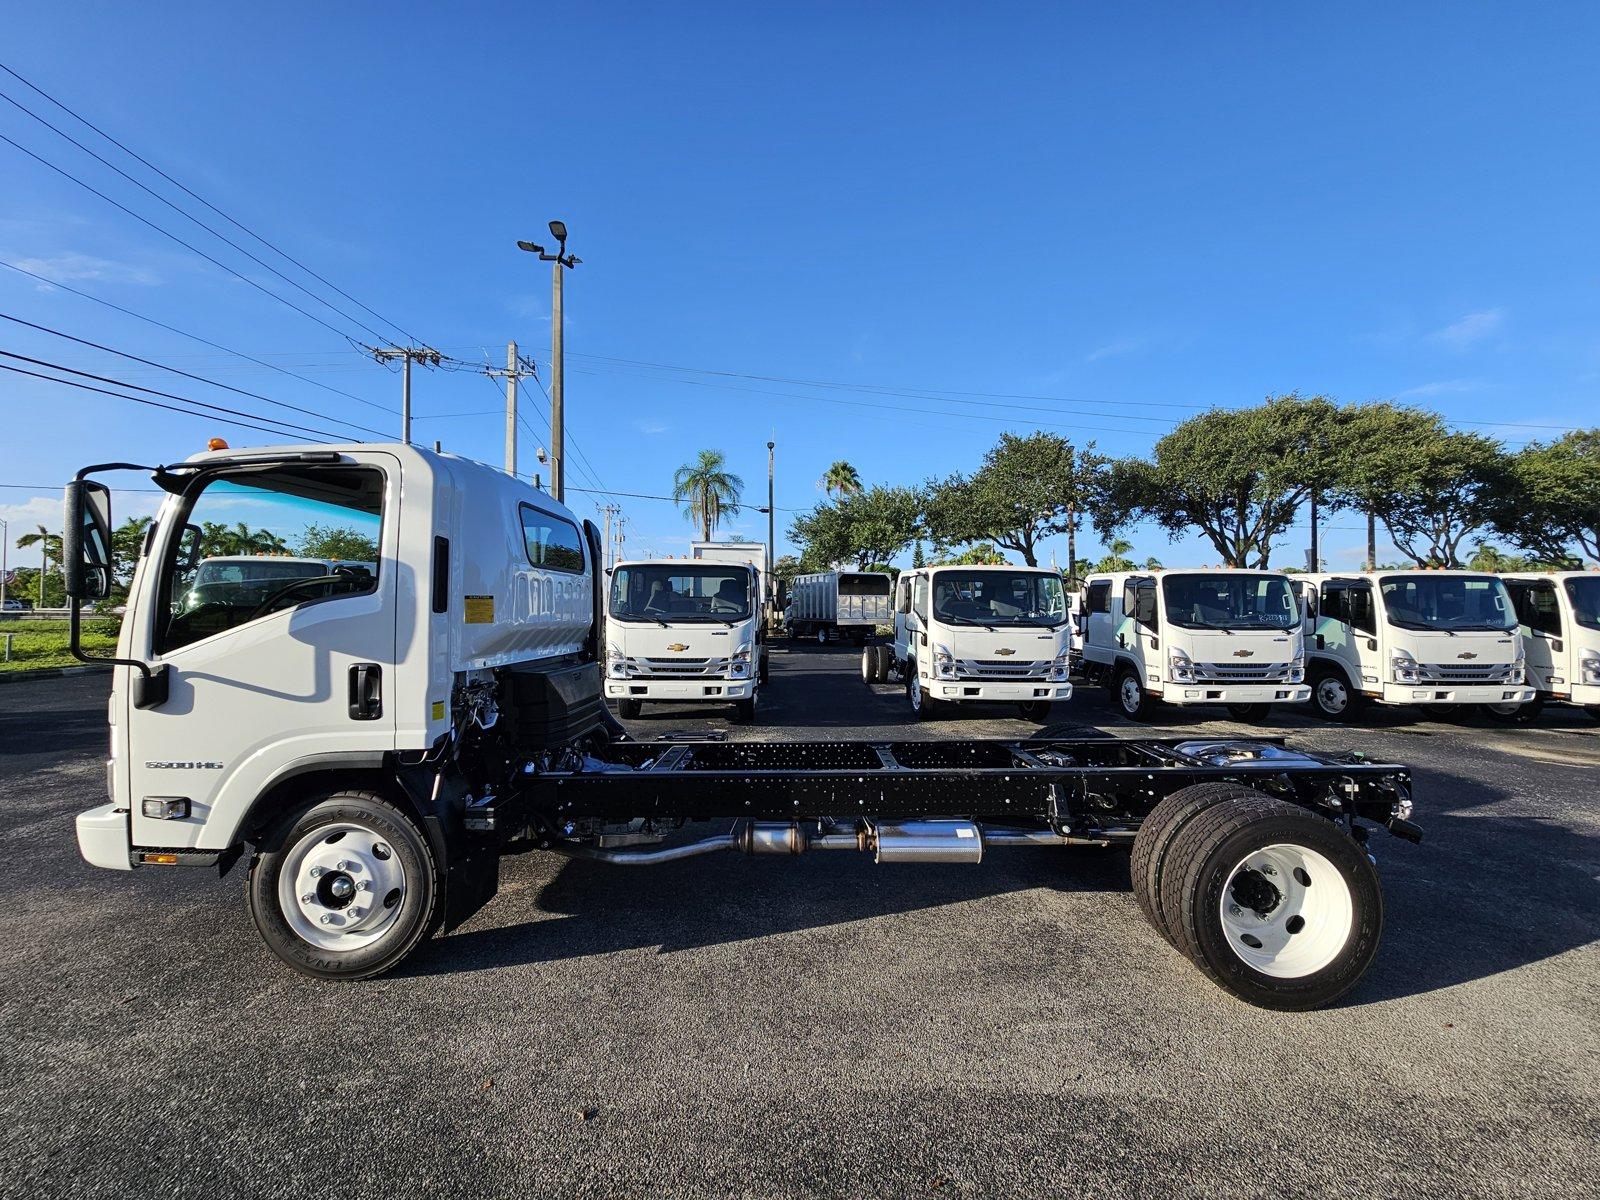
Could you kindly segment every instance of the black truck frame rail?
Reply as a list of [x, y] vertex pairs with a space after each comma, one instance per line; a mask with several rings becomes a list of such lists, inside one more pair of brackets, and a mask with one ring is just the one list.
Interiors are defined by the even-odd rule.
[[605, 823], [638, 821], [672, 827], [685, 821], [733, 820], [840, 823], [947, 818], [1050, 832], [1054, 839], [1014, 839], [1034, 843], [1131, 841], [1141, 822], [1162, 798], [1194, 784], [1228, 780], [1320, 813], [1363, 841], [1367, 832], [1356, 819], [1373, 822], [1410, 841], [1420, 840], [1421, 830], [1411, 823], [1411, 774], [1405, 766], [1369, 761], [1358, 753], [1318, 754], [1286, 747], [1281, 739], [1073, 739], [1044, 736], [1020, 740], [750, 742], [704, 741], [617, 741], [595, 754], [540, 768], [531, 764], [511, 794], [480, 797], [468, 805], [465, 824], [476, 833], [525, 834], [541, 845], [557, 849]]

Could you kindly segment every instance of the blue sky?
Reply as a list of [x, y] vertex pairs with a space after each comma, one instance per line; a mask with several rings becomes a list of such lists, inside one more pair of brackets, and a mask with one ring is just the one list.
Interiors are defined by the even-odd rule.
[[[1278, 5], [562, 5], [26, 5], [4, 0], [2, 61], [380, 314], [335, 297], [343, 317], [296, 293], [1, 101], [0, 131], [357, 338], [398, 327], [462, 359], [501, 363], [513, 336], [548, 375], [549, 271], [512, 245], [562, 216], [584, 263], [567, 279], [569, 435], [582, 453], [568, 484], [657, 493], [700, 447], [721, 448], [763, 502], [766, 440], [778, 441], [778, 506], [809, 508], [828, 462], [847, 457], [869, 482], [907, 483], [972, 467], [1003, 429], [1057, 428], [1112, 453], [1137, 453], [1190, 412], [1287, 391], [1418, 401], [1515, 443], [1594, 420], [1600, 380], [1600, 90], [1593, 85], [1600, 10], [1588, 4], [1343, 6], [1314, 12]], [[0, 142], [0, 260], [313, 378], [322, 388], [238, 360], [14, 272], [0, 270], [0, 310], [334, 417], [393, 430], [400, 381], [324, 329]], [[0, 483], [54, 484], [89, 460], [181, 458], [218, 433], [239, 445], [262, 435], [0, 374]], [[498, 386], [468, 372], [418, 372], [416, 437], [497, 463], [501, 460]], [[0, 321], [0, 348], [220, 404], [267, 407]], [[693, 532], [667, 503], [626, 499], [630, 552], [683, 553]], [[54, 493], [2, 488], [0, 514], [18, 529], [56, 521]], [[1177, 566], [1214, 560], [1204, 544], [1139, 528], [1135, 550]], [[1356, 517], [1334, 516], [1323, 545], [1334, 566], [1355, 566], [1364, 540]], [[3, 74], [0, 87], [142, 178], [150, 177]], [[766, 521], [752, 511], [730, 528], [760, 539]], [[583, 516], [604, 497], [569, 494]], [[1304, 535], [1275, 561], [1299, 562]]]

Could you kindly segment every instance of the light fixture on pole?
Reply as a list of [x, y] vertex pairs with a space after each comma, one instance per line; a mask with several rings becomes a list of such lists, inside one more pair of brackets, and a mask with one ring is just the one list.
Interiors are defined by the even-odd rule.
[[566, 252], [567, 228], [561, 220], [551, 220], [549, 224], [550, 233], [557, 243], [556, 254], [549, 254], [543, 246], [526, 240], [517, 240], [519, 250], [539, 255], [540, 260], [552, 262], [552, 350], [551, 373], [551, 493], [556, 500], [564, 502], [564, 345], [563, 278], [564, 269], [573, 268], [583, 260]]

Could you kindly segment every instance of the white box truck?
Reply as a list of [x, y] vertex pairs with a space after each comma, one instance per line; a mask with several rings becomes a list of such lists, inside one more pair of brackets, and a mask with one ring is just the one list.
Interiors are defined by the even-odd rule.
[[1008, 702], [1016, 704], [1025, 718], [1044, 724], [1055, 702], [1070, 699], [1069, 667], [1071, 628], [1062, 576], [1048, 569], [1006, 566], [949, 566], [913, 569], [902, 574], [896, 583], [893, 645], [868, 645], [863, 652], [863, 677], [868, 683], [886, 681], [892, 671], [904, 681], [908, 705], [919, 720], [936, 718], [950, 706], [963, 703]]
[[642, 703], [732, 703], [740, 723], [754, 720], [760, 686], [768, 677], [765, 639], [760, 604], [760, 576], [755, 565], [744, 561], [671, 559], [621, 562], [612, 569], [606, 623], [606, 693], [626, 719], [639, 716]]
[[[454, 928], [496, 894], [501, 857], [534, 850], [634, 868], [727, 850], [762, 855], [864, 851], [883, 863], [976, 863], [1014, 849], [1131, 845], [1133, 892], [1156, 929], [1230, 993], [1264, 1007], [1299, 1010], [1330, 1003], [1356, 985], [1376, 955], [1385, 908], [1366, 840], [1379, 827], [1414, 842], [1412, 778], [1406, 766], [1239, 739], [734, 741], [631, 740], [605, 708], [600, 639], [605, 591], [599, 531], [535, 489], [489, 466], [403, 444], [356, 444], [211, 451], [165, 467], [87, 466], [67, 488], [62, 560], [75, 655], [111, 664], [106, 798], [77, 816], [77, 846], [90, 865], [122, 872], [246, 865], [248, 907], [267, 947], [294, 970], [329, 981], [368, 978], [397, 967], [430, 935]], [[198, 565], [198, 525], [227, 514], [294, 539], [312, 526], [345, 530], [378, 545], [374, 571], [288, 580], [267, 595], [216, 588], [194, 608], [182, 603]], [[96, 474], [141, 469], [167, 494], [139, 557], [114, 658], [92, 658], [81, 646], [81, 609], [110, 590], [111, 494]], [[1004, 594], [1040, 587], [1027, 612], [956, 613], [949, 635], [993, 636], [996, 648], [1033, 635], [1047, 654], [1066, 610], [1057, 593], [1028, 579]], [[159, 938], [180, 939], [179, 958], [197, 953], [204, 929], [152, 924], [151, 970], [166, 970]], [[688, 820], [725, 822], [716, 834], [680, 832]]]
[[1183, 706], [1222, 705], [1238, 720], [1260, 720], [1273, 704], [1302, 702], [1308, 698], [1299, 608], [1285, 573], [1231, 569], [1162, 570], [1089, 575], [1084, 584], [1082, 670], [1085, 678], [1107, 686], [1113, 707], [1129, 720], [1147, 719], [1154, 701]]
[[1535, 697], [1525, 678], [1525, 654], [1509, 592], [1497, 575], [1471, 571], [1420, 569], [1344, 574], [1317, 573], [1295, 576], [1308, 630], [1307, 673], [1313, 710], [1327, 719], [1351, 720], [1367, 702], [1389, 705], [1416, 705], [1436, 714], [1467, 705], [1520, 705]]
[[795, 576], [791, 584], [786, 624], [790, 638], [813, 638], [821, 645], [833, 638], [846, 639], [859, 646], [868, 643], [879, 625], [888, 625], [892, 618], [891, 594], [894, 580], [882, 572], [832, 571]]
[[1524, 650], [1527, 684], [1535, 693], [1532, 700], [1489, 702], [1484, 709], [1493, 718], [1518, 724], [1533, 720], [1550, 701], [1581, 706], [1594, 718], [1600, 721], [1600, 573], [1593, 571], [1566, 571], [1545, 573], [1509, 573], [1501, 576], [1512, 601]]

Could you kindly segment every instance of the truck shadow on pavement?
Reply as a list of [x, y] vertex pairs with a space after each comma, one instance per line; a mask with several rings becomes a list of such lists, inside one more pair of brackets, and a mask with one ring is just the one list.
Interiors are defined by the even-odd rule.
[[662, 953], [728, 944], [922, 911], [1040, 888], [1086, 892], [1129, 893], [1127, 854], [1085, 846], [1061, 852], [1072, 858], [1011, 848], [992, 851], [981, 865], [943, 864], [912, 866], [874, 864], [869, 854], [821, 851], [797, 858], [765, 857], [754, 859], [730, 852], [649, 867], [624, 867], [582, 860], [566, 861], [533, 900], [543, 917], [496, 928], [458, 932], [430, 943], [401, 974], [446, 974], [657, 948]]

